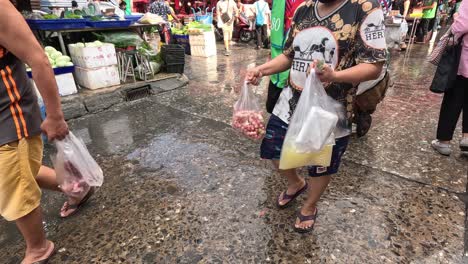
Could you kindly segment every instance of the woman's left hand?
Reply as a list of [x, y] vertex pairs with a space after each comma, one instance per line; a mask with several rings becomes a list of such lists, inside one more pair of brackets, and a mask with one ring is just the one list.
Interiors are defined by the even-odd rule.
[[322, 68], [320, 69], [317, 67], [315, 67], [316, 74], [320, 81], [324, 83], [329, 83], [336, 82], [337, 80], [336, 75], [337, 75], [333, 68], [328, 65], [329, 64], [324, 64]]

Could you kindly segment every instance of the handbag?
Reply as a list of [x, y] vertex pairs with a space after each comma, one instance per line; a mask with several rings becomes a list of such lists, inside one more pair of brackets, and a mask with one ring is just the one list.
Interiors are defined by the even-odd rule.
[[391, 82], [390, 79], [390, 75], [387, 71], [384, 78], [379, 82], [375, 86], [359, 95], [357, 95], [354, 102], [356, 110], [367, 113], [371, 114], [375, 112], [377, 105], [384, 99]]
[[224, 24], [228, 23], [231, 19], [231, 16], [229, 14], [229, 5], [231, 0], [226, 0], [228, 1], [227, 8], [226, 12], [223, 12], [221, 16], [221, 19]]
[[443, 93], [452, 87], [457, 77], [458, 70], [462, 48], [462, 42], [463, 36], [461, 37], [459, 42], [457, 43], [453, 34], [450, 34], [449, 38], [449, 42], [454, 43], [453, 45], [447, 44], [442, 54], [439, 62], [432, 82], [430, 87], [430, 91], [437, 93]]
[[449, 28], [447, 31], [441, 38], [438, 42], [436, 46], [431, 53], [428, 59], [429, 62], [436, 66], [439, 64], [441, 58], [443, 53], [449, 42], [451, 33], [451, 29]]

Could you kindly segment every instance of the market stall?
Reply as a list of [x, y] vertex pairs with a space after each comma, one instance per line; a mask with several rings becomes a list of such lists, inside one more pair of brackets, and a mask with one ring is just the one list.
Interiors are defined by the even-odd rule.
[[208, 57], [216, 55], [216, 41], [213, 24], [213, 9], [191, 9], [190, 15], [186, 15], [185, 24], [173, 24], [171, 28], [172, 32], [172, 43], [162, 44], [159, 30], [163, 30], [162, 34], [167, 38], [167, 23], [159, 16], [150, 13], [125, 16], [115, 10], [109, 2], [93, 2], [74, 8], [65, 7], [55, 8], [50, 5], [47, 13], [37, 11], [25, 15], [26, 20], [38, 39], [46, 46], [45, 52], [54, 68], [60, 95], [65, 96], [77, 93], [80, 89], [95, 90], [111, 87], [119, 87], [124, 84], [132, 84], [140, 82], [144, 84], [153, 80], [158, 72], [175, 73], [184, 73], [186, 55]]
[[[138, 82], [145, 86], [148, 81], [157, 79], [156, 74], [162, 71], [169, 73], [183, 73], [185, 64], [184, 48], [178, 45], [171, 45], [161, 46], [157, 26], [163, 22], [161, 18], [154, 15], [141, 16], [130, 16], [123, 19], [95, 19], [79, 17], [58, 18], [49, 14], [39, 16], [27, 17], [27, 22], [40, 41], [51, 43], [50, 37], [58, 37], [59, 46], [55, 41], [55, 47], [45, 45], [45, 51], [54, 70], [60, 96], [66, 96], [76, 94], [82, 89], [95, 90], [112, 87], [138, 86]], [[78, 32], [88, 32], [96, 40], [72, 42], [62, 35]]]
[[[105, 26], [91, 27], [93, 26], [76, 27], [68, 28], [63, 27], [63, 25], [59, 27], [55, 27], [54, 25], [48, 26], [35, 26], [32, 22], [30, 25], [31, 28], [35, 33], [38, 39], [43, 42], [55, 34], [57, 35], [60, 45], [61, 51], [63, 54], [67, 54], [66, 45], [64, 41], [63, 35], [68, 33], [85, 32], [92, 32], [111, 31], [128, 30], [138, 32], [142, 37], [143, 35], [144, 29], [151, 28], [156, 26], [159, 24], [140, 24], [136, 23], [129, 26], [126, 20], [125, 23], [114, 23], [113, 25]], [[73, 22], [76, 24], [80, 24], [80, 22]], [[58, 23], [63, 23], [62, 21], [58, 21]]]
[[213, 25], [195, 21], [189, 23], [181, 29], [173, 28], [172, 30], [174, 39], [176, 43], [184, 47], [186, 54], [197, 57], [206, 57], [215, 56], [217, 53], [216, 44], [216, 40], [213, 27]]

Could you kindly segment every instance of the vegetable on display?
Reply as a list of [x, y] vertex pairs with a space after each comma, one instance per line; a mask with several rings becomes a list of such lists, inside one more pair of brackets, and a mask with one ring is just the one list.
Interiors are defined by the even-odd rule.
[[59, 19], [59, 17], [57, 15], [53, 14], [47, 14], [43, 15], [43, 18], [46, 20]]
[[212, 29], [212, 25], [204, 24], [201, 23], [196, 21], [192, 21], [185, 26], [181, 29], [175, 28], [171, 28], [172, 33], [176, 35], [181, 35], [196, 34], [200, 34], [204, 32], [210, 32], [214, 29]]
[[64, 67], [73, 66], [73, 63], [71, 62], [71, 58], [68, 56], [63, 55], [60, 51], [57, 51], [54, 47], [48, 46], [46, 46], [44, 50], [49, 60], [49, 61], [53, 68]]
[[84, 43], [80, 42], [73, 44], [69, 45], [72, 47], [77, 48], [94, 47], [101, 47], [105, 45], [106, 44], [98, 40], [97, 40], [93, 42]]

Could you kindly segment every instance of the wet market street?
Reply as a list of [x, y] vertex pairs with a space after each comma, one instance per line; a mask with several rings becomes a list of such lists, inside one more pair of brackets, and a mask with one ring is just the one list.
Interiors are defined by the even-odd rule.
[[[393, 55], [392, 65], [395, 84], [374, 116], [374, 124], [368, 135], [362, 139], [354, 138], [345, 156], [341, 172], [335, 177], [319, 205], [320, 213], [314, 232], [308, 235], [298, 235], [292, 228], [295, 213], [303, 197], [290, 208], [278, 211], [275, 206], [276, 195], [284, 189], [285, 180], [273, 171], [269, 162], [259, 159], [259, 144], [236, 134], [229, 125], [232, 112], [247, 64], [255, 62], [262, 63], [268, 56], [268, 52], [237, 46], [232, 57], [189, 58], [186, 73], [190, 80], [188, 86], [129, 103], [119, 105], [101, 113], [70, 121], [72, 131], [83, 138], [105, 172], [105, 183], [89, 204], [76, 216], [63, 220], [57, 216], [65, 197], [45, 191], [43, 202], [48, 237], [56, 242], [58, 251], [51, 263], [347, 263], [468, 263], [468, 258], [464, 258], [467, 245], [465, 238], [467, 224], [465, 220], [468, 158], [462, 157], [458, 149], [451, 157], [443, 157], [433, 151], [429, 145], [435, 134], [441, 97], [430, 92], [428, 88], [434, 69], [426, 61], [427, 47], [415, 46], [408, 61], [401, 55]], [[18, 263], [22, 257], [24, 245], [13, 224], [0, 220], [0, 263]], [[265, 99], [267, 79], [255, 92]], [[46, 162], [50, 163], [50, 148], [46, 153]]]

